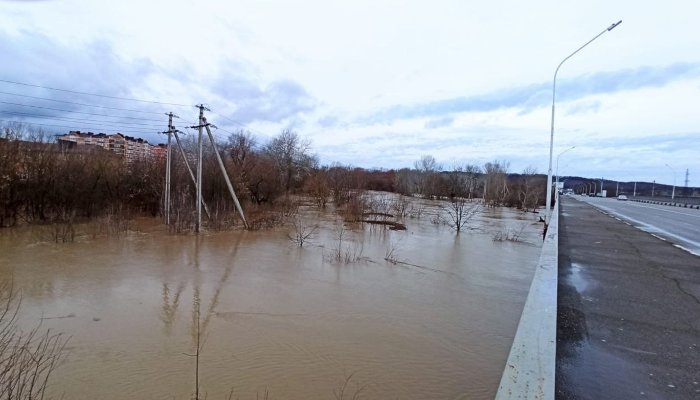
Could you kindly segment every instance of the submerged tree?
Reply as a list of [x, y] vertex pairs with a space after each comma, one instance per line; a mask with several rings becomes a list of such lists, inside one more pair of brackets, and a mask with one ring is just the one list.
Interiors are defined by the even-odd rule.
[[471, 203], [462, 198], [455, 198], [445, 208], [448, 218], [444, 222], [458, 233], [462, 231], [467, 227], [470, 220], [477, 215], [481, 208], [478, 203]]

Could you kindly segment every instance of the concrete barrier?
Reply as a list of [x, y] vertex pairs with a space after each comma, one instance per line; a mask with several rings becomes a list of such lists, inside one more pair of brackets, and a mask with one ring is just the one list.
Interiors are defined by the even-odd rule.
[[541, 253], [537, 268], [534, 275], [510, 352], [500, 383], [496, 399], [554, 399], [556, 348], [557, 290], [558, 280], [558, 236], [559, 202], [556, 202]]

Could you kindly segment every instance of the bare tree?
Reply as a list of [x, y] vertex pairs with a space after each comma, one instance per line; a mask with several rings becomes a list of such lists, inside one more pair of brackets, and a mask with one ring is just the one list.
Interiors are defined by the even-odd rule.
[[21, 301], [13, 290], [12, 283], [0, 283], [0, 301], [2, 305], [0, 309], [0, 398], [9, 399], [43, 399], [51, 376], [63, 355], [63, 351], [68, 340], [60, 334], [56, 334], [48, 330], [41, 332], [40, 325], [25, 333], [17, 324], [20, 309]]
[[469, 221], [480, 211], [480, 205], [477, 203], [470, 203], [462, 198], [455, 198], [445, 208], [448, 218], [445, 220], [446, 224], [456, 231], [458, 233], [468, 226]]
[[435, 158], [431, 155], [423, 155], [420, 160], [414, 162], [414, 167], [418, 173], [416, 183], [416, 192], [421, 194], [426, 197], [438, 197], [441, 193], [441, 180], [439, 172], [442, 168], [442, 165], [438, 164]]
[[300, 247], [303, 247], [304, 244], [312, 239], [320, 227], [316, 224], [312, 225], [308, 224], [301, 216], [297, 215], [292, 221], [292, 231], [287, 234], [288, 239]]
[[508, 187], [507, 176], [509, 166], [509, 162], [505, 161], [495, 161], [493, 162], [488, 162], [483, 166], [484, 174], [483, 178], [484, 182], [483, 196], [485, 204], [492, 206], [496, 206], [503, 205], [510, 192]]
[[311, 142], [308, 140], [301, 139], [297, 133], [289, 129], [285, 129], [276, 137], [271, 140], [264, 148], [264, 153], [272, 159], [277, 169], [286, 192], [300, 184], [304, 179], [318, 163], [317, 157], [310, 152]]
[[526, 211], [530, 210], [535, 211], [542, 197], [546, 184], [538, 174], [536, 169], [530, 166], [524, 169], [521, 176], [519, 188], [519, 200], [522, 208]]

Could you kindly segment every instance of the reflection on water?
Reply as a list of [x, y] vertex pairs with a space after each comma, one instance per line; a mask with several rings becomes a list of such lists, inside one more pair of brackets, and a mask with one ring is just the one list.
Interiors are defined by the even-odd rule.
[[[433, 203], [415, 199], [427, 208], [422, 218], [406, 218], [407, 231], [390, 231], [379, 225], [345, 226], [344, 244], [362, 252], [361, 261], [347, 264], [331, 262], [323, 255], [335, 247], [339, 222], [334, 214], [307, 210], [304, 216], [320, 226], [311, 243], [300, 248], [289, 243], [286, 227], [271, 231], [218, 233], [200, 236], [171, 236], [155, 228], [118, 238], [91, 239], [62, 246], [36, 240], [31, 228], [0, 231], [0, 275], [13, 278], [23, 294], [23, 324], [34, 326], [42, 317], [44, 326], [72, 335], [67, 360], [55, 373], [51, 393], [73, 399], [121, 399], [126, 398], [189, 399], [194, 387], [194, 361], [189, 355], [196, 349], [197, 323], [202, 340], [200, 376], [202, 390], [211, 399], [225, 399], [233, 387], [236, 398], [251, 399], [268, 389], [273, 399], [329, 399], [347, 376], [353, 374], [349, 388], [366, 385], [363, 398], [439, 399], [452, 398], [493, 398], [539, 253], [540, 232], [534, 216], [504, 209], [488, 209], [471, 224], [473, 228], [456, 236], [448, 227], [431, 223], [430, 215], [437, 212]], [[495, 232], [524, 226], [523, 243], [492, 241]], [[385, 260], [389, 249], [394, 249], [396, 264]]]

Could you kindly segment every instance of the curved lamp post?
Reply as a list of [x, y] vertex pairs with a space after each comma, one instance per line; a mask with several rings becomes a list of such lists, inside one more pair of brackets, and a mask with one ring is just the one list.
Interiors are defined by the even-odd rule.
[[620, 24], [623, 21], [621, 20], [616, 23], [614, 23], [587, 42], [561, 61], [555, 71], [552, 89], [552, 102], [551, 125], [548, 175], [546, 201], [546, 209], [545, 224], [548, 225], [551, 217], [552, 191], [552, 163], [553, 149], [554, 127], [555, 103], [556, 79], [559, 70], [563, 63], [573, 56], [589, 44], [605, 33], [612, 30]]

